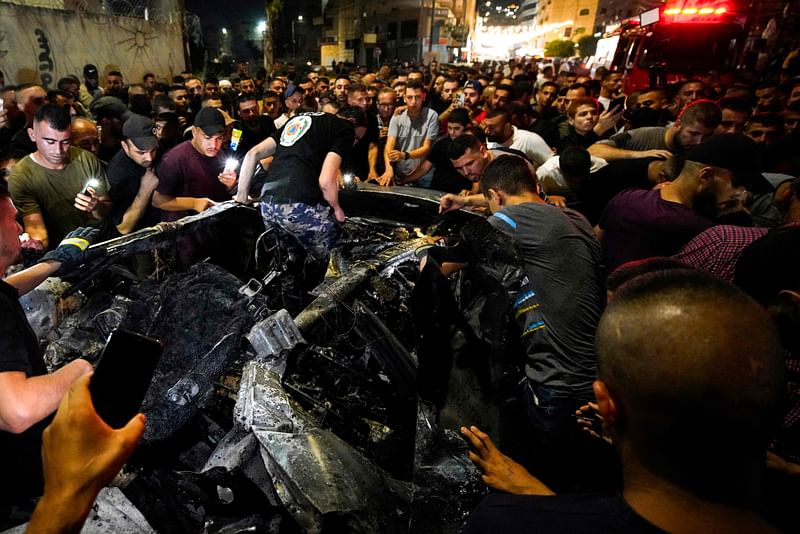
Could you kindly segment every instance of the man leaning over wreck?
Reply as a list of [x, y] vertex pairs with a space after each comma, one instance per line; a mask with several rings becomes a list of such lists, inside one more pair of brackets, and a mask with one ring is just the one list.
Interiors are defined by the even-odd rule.
[[598, 377], [593, 386], [605, 432], [610, 433], [623, 467], [623, 490], [620, 496], [557, 495], [496, 449], [487, 435], [475, 427], [460, 429], [473, 446], [469, 456], [484, 472], [485, 483], [513, 494], [494, 493], [485, 498], [470, 519], [462, 533], [513, 532], [777, 532], [759, 514], [766, 446], [778, 425], [785, 391], [784, 352], [771, 319], [757, 303], [733, 286], [707, 275], [686, 270], [672, 270], [642, 275], [623, 285], [607, 308], [597, 329]]
[[352, 148], [367, 131], [367, 119], [364, 111], [356, 107], [344, 107], [335, 115], [320, 112], [304, 113], [291, 118], [284, 127], [250, 150], [243, 161], [236, 201], [247, 203], [250, 186], [258, 162], [274, 154], [274, 159], [268, 170], [267, 181], [262, 190], [261, 211], [266, 225], [276, 225], [295, 238], [315, 259], [327, 262], [330, 251], [337, 241], [340, 231], [339, 224], [344, 222], [345, 215], [338, 199], [338, 177], [342, 161], [347, 159]]
[[[48, 373], [39, 344], [18, 301], [19, 296], [26, 293], [50, 276], [60, 276], [80, 263], [87, 247], [99, 231], [94, 229], [80, 228], [73, 232], [56, 248], [44, 256], [41, 262], [0, 282], [0, 470], [3, 474], [3, 482], [0, 486], [0, 525], [5, 521], [6, 506], [22, 503], [41, 494], [42, 488], [41, 441], [42, 432], [66, 391], [81, 376], [93, 370], [91, 364], [84, 359], [77, 359], [52, 373]], [[21, 249], [20, 233], [22, 229], [16, 220], [17, 211], [4, 184], [0, 183], [0, 272], [5, 273], [7, 268], [18, 261]]]

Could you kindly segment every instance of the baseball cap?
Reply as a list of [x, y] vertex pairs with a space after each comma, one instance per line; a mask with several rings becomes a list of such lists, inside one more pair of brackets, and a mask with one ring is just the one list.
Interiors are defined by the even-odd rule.
[[293, 83], [289, 83], [285, 92], [285, 98], [291, 97], [294, 93], [299, 92], [304, 92], [303, 89], [298, 86], [294, 85]]
[[85, 78], [96, 79], [99, 77], [98, 71], [96, 66], [92, 64], [86, 64], [83, 69], [83, 73]]
[[168, 124], [178, 126], [179, 122], [177, 114], [173, 112], [162, 112], [156, 116], [156, 121], [164, 121]]
[[483, 85], [477, 80], [468, 80], [465, 85], [464, 88], [471, 88], [476, 91], [479, 95], [482, 94], [483, 90]]
[[99, 98], [91, 104], [90, 109], [98, 118], [112, 118], [126, 121], [132, 114], [125, 103], [117, 97], [107, 95]]
[[771, 192], [773, 188], [761, 173], [762, 165], [762, 156], [760, 147], [755, 141], [742, 134], [724, 134], [714, 136], [686, 152], [685, 156], [686, 160], [722, 168], [729, 170], [734, 176], [735, 185], [744, 187], [753, 193], [764, 193]]
[[136, 147], [141, 150], [149, 150], [158, 145], [158, 141], [153, 133], [154, 121], [147, 117], [137, 114], [133, 114], [123, 125], [122, 131], [125, 138], [131, 140]]
[[211, 136], [216, 135], [225, 130], [226, 126], [224, 117], [220, 111], [212, 107], [207, 107], [201, 109], [197, 114], [195, 118], [194, 125], [202, 130], [207, 135]]

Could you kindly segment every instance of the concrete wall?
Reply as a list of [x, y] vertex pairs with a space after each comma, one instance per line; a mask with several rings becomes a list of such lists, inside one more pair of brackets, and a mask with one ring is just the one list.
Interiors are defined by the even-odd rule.
[[159, 79], [174, 75], [185, 69], [185, 65], [180, 22], [176, 16], [172, 22], [147, 21], [139, 18], [117, 17], [31, 7], [0, 3], [0, 71], [4, 72], [6, 84], [41, 83], [49, 88], [56, 88], [57, 79], [72, 73], [82, 78], [83, 66], [87, 63], [94, 63], [102, 75], [111, 70], [119, 70], [127, 83], [140, 83], [142, 74], [153, 71]]

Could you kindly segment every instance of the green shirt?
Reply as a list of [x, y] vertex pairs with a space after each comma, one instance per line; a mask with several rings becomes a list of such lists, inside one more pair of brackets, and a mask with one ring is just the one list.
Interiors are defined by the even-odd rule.
[[97, 179], [99, 184], [95, 189], [99, 195], [107, 196], [109, 187], [106, 179], [104, 166], [100, 160], [91, 153], [76, 147], [70, 147], [69, 161], [63, 170], [48, 169], [38, 164], [28, 155], [17, 163], [9, 177], [9, 189], [13, 202], [22, 217], [36, 213], [41, 213], [47, 230], [51, 247], [55, 247], [67, 233], [81, 226], [99, 226], [100, 222], [89, 213], [74, 208], [75, 196], [84, 189], [87, 181], [91, 178]]

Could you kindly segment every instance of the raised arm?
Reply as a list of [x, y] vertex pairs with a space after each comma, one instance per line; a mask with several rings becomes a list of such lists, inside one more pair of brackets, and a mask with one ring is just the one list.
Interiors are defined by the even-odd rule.
[[244, 158], [239, 175], [239, 182], [238, 191], [235, 200], [240, 203], [248, 203], [248, 198], [250, 185], [256, 168], [257, 163], [261, 160], [271, 156], [275, 153], [277, 146], [274, 138], [269, 137], [249, 150]]

